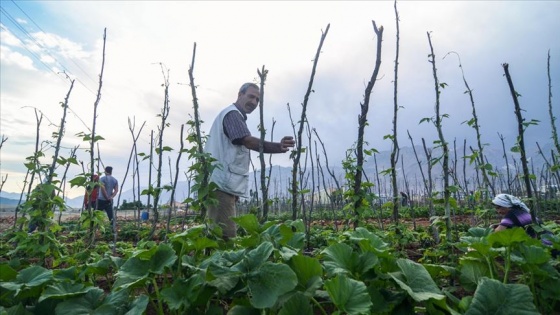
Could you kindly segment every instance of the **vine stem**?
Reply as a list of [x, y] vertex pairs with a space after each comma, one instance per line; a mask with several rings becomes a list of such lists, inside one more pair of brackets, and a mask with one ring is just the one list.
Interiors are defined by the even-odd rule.
[[159, 314], [164, 315], [163, 309], [162, 300], [160, 297], [160, 294], [156, 279], [154, 278], [152, 281], [156, 294], [157, 299], [157, 303], [159, 311]]
[[507, 247], [506, 248], [506, 265], [504, 275], [503, 283], [505, 284], [507, 283], [508, 275], [510, 269], [511, 259], [511, 250], [509, 246]]
[[495, 279], [493, 270], [492, 265], [489, 258], [487, 257], [485, 257], [485, 259], [487, 263], [492, 280], [493, 279]]
[[324, 309], [316, 299], [312, 297], [311, 299], [314, 304], [320, 309], [322, 314], [327, 315], [326, 311]]

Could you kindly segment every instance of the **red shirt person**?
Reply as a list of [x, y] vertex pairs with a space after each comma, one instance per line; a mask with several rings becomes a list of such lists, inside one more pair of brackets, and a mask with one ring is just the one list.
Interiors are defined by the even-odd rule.
[[83, 203], [84, 209], [86, 209], [90, 208], [95, 209], [95, 208], [99, 193], [99, 175], [95, 174], [92, 179], [92, 183], [87, 184]]

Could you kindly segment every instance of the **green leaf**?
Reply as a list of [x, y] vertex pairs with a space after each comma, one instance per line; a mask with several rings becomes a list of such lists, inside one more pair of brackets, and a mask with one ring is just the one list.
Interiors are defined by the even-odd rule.
[[0, 280], [1, 282], [5, 282], [10, 281], [16, 279], [18, 272], [7, 264], [6, 264], [2, 263], [4, 264], [0, 264]]
[[250, 234], [256, 234], [260, 233], [260, 225], [257, 217], [253, 214], [246, 214], [248, 215], [239, 216], [241, 217], [232, 218], [238, 225], [244, 229]]
[[97, 308], [95, 314], [113, 314], [117, 311], [124, 308], [124, 306], [128, 305], [129, 301], [129, 297], [130, 293], [129, 290], [120, 290], [116, 291], [111, 291], [104, 299], [102, 304]]
[[95, 311], [98, 307], [102, 305], [104, 295], [104, 291], [99, 288], [92, 288], [83, 296], [67, 300], [64, 301], [57, 305], [55, 312], [57, 314], [66, 314], [81, 315], [98, 314]]
[[110, 267], [114, 266], [116, 267], [112, 260], [108, 257], [107, 257], [90, 264], [87, 264], [86, 273], [89, 275], [106, 275], [108, 272]]
[[34, 314], [26, 310], [26, 307], [21, 303], [20, 303], [16, 305], [8, 308], [4, 308], [4, 307], [0, 305], [0, 314], [5, 315], [29, 315]]
[[52, 271], [39, 266], [35, 265], [22, 270], [18, 274], [16, 278], [16, 283], [24, 285], [28, 287], [37, 287], [42, 285], [52, 280], [53, 278], [53, 273]]
[[474, 291], [477, 287], [480, 280], [485, 277], [490, 277], [490, 271], [487, 263], [482, 261], [470, 258], [461, 258], [460, 265], [460, 283], [466, 290], [470, 291]]
[[321, 265], [318, 259], [311, 257], [301, 255], [297, 255], [292, 257], [289, 263], [289, 265], [295, 273], [297, 277], [299, 286], [301, 286], [308, 295], [310, 297], [314, 296], [315, 291], [321, 287], [323, 283], [322, 278], [323, 270]]
[[117, 279], [114, 284], [115, 288], [124, 288], [141, 286], [148, 278], [150, 273], [161, 274], [165, 271], [165, 268], [171, 268], [177, 259], [175, 252], [168, 244], [161, 244], [146, 251], [144, 250], [138, 251], [122, 265], [116, 275]]
[[268, 260], [274, 249], [272, 243], [268, 242], [263, 242], [256, 248], [248, 252], [241, 262], [232, 267], [232, 270], [236, 270], [244, 273], [256, 270]]
[[261, 315], [261, 311], [252, 307], [243, 305], [236, 305], [226, 314], [231, 315]]
[[379, 153], [379, 151], [377, 149], [373, 148], [371, 149], [364, 149], [364, 153], [369, 156], [371, 156], [375, 153]]
[[531, 240], [531, 238], [522, 227], [516, 227], [514, 228], [508, 229], [500, 231], [493, 233], [488, 236], [488, 241], [491, 246], [499, 246], [499, 245], [507, 247], [517, 243], [520, 243], [526, 241]]
[[474, 227], [468, 229], [468, 235], [475, 237], [480, 241], [482, 241], [482, 239], [489, 235], [489, 229], [480, 227]]
[[206, 237], [198, 237], [193, 240], [193, 248], [198, 251], [201, 251], [210, 248], [216, 248], [218, 247], [218, 243], [214, 240], [212, 240]]
[[451, 193], [455, 193], [459, 191], [460, 189], [460, 187], [459, 186], [451, 185], [447, 187], [449, 188], [448, 189]]
[[549, 253], [543, 247], [539, 246], [529, 245], [531, 246], [520, 246], [519, 250], [524, 258], [524, 262], [527, 264], [538, 265], [543, 264], [550, 261], [551, 257]]
[[457, 272], [457, 269], [454, 267], [444, 265], [432, 264], [423, 264], [423, 265], [426, 269], [432, 278], [434, 278], [438, 279], [444, 277], [454, 276]]
[[422, 118], [419, 123], [420, 124], [424, 122], [431, 122], [431, 118]]
[[90, 290], [94, 287], [87, 287], [82, 283], [75, 283], [61, 282], [47, 287], [44, 291], [39, 299], [39, 302], [49, 298], [63, 298], [72, 297], [77, 295], [81, 295], [88, 292]]
[[408, 293], [415, 301], [420, 302], [428, 300], [433, 298], [438, 300], [446, 298], [430, 276], [424, 266], [420, 264], [407, 259], [398, 259], [397, 264], [401, 271], [401, 273], [389, 273], [389, 274], [403, 290], [407, 291]]
[[385, 243], [379, 236], [362, 227], [358, 227], [356, 230], [350, 233], [345, 233], [345, 235], [348, 235], [350, 240], [358, 242], [360, 247], [362, 251], [369, 251], [374, 253], [378, 256], [387, 258], [389, 255], [389, 251], [390, 249], [389, 244]]
[[355, 254], [350, 246], [344, 243], [337, 243], [330, 246], [321, 252], [325, 255], [325, 260], [323, 264], [329, 276], [333, 276], [340, 273], [347, 273], [352, 274], [353, 269], [354, 265], [354, 261], [357, 260], [357, 255]]
[[504, 284], [496, 280], [483, 278], [473, 297], [473, 299], [465, 315], [479, 315], [493, 314], [498, 315], [521, 314], [525, 315], [536, 314], [540, 314], [537, 310], [533, 302], [533, 296], [530, 290], [526, 285], [518, 284]]
[[150, 261], [145, 260], [141, 260], [135, 257], [130, 257], [120, 268], [116, 275], [117, 279], [113, 285], [114, 289], [133, 287], [138, 287], [143, 285], [149, 275]]
[[108, 296], [104, 298], [104, 291], [98, 288], [93, 288], [81, 297], [67, 300], [59, 304], [56, 308], [56, 314], [82, 314], [86, 315], [93, 314], [107, 315], [112, 314], [117, 314], [121, 313], [122, 308], [127, 305], [129, 292], [126, 290], [122, 290], [115, 292], [111, 292]]
[[289, 240], [293, 237], [294, 233], [291, 228], [283, 224], [273, 224], [261, 233], [262, 239], [268, 241], [272, 242], [275, 246], [275, 247], [279, 247], [281, 245], [286, 245]]
[[209, 285], [216, 288], [221, 294], [225, 294], [231, 290], [236, 287], [242, 276], [241, 272], [233, 270], [230, 268], [220, 265], [216, 262], [212, 262], [208, 265], [207, 272], [207, 281]]
[[296, 275], [287, 265], [274, 263], [270, 262], [266, 262], [256, 271], [250, 273], [247, 278], [248, 287], [251, 295], [250, 301], [253, 306], [260, 309], [273, 307], [279, 297], [295, 288], [298, 282]]
[[186, 280], [184, 279], [176, 279], [172, 286], [164, 288], [161, 293], [162, 298], [167, 304], [171, 310], [179, 310], [183, 305], [187, 310], [193, 302], [195, 302], [200, 292], [202, 291], [201, 288], [205, 281], [200, 274], [195, 274]]
[[391, 173], [393, 169], [394, 168], [387, 168], [389, 169], [382, 170], [380, 173], [380, 175], [386, 176], [387, 175], [391, 174]]
[[124, 315], [132, 315], [143, 314], [146, 310], [149, 300], [148, 296], [142, 294], [139, 296], [133, 301], [130, 310]]
[[335, 277], [326, 281], [325, 282], [325, 287], [334, 304], [335, 304], [338, 309], [350, 315], [357, 314], [370, 314], [370, 309], [373, 305], [370, 297], [367, 291], [367, 288], [363, 282], [354, 280], [349, 278], [346, 275], [340, 274]]
[[290, 297], [290, 299], [285, 302], [283, 306], [278, 315], [291, 315], [295, 314], [302, 315], [314, 315], [313, 310], [310, 304], [309, 298], [298, 292]]
[[163, 274], [166, 267], [171, 268], [177, 259], [175, 252], [168, 244], [161, 244], [157, 246], [157, 250], [150, 260], [151, 263], [150, 268], [150, 272], [157, 274]]
[[[471, 127], [475, 124], [476, 120], [475, 118], [471, 118], [470, 120], [462, 122], [465, 123], [469, 126]], [[467, 93], [468, 93], [468, 91], [464, 92]]]

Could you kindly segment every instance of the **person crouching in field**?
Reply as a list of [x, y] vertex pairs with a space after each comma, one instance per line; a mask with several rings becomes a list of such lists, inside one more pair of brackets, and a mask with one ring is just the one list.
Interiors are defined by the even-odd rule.
[[[524, 202], [523, 202], [517, 197], [507, 194], [499, 194], [491, 201], [499, 214], [503, 216], [503, 217], [499, 224], [494, 224], [492, 227], [494, 232], [500, 231], [515, 227], [520, 227], [525, 229], [528, 235], [534, 238], [539, 238], [544, 245], [551, 246], [553, 242], [541, 236], [548, 234], [552, 234], [552, 232], [546, 230], [538, 234], [531, 225], [533, 223], [531, 217], [530, 210]], [[554, 250], [552, 252], [554, 257], [558, 256], [558, 251]], [[537, 224], [541, 225], [542, 221], [538, 218], [536, 218]]]

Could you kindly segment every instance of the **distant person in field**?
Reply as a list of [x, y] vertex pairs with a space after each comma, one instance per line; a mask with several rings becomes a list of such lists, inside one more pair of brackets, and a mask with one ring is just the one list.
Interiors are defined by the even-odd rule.
[[100, 193], [98, 197], [97, 204], [97, 210], [103, 210], [106, 212], [109, 219], [113, 228], [114, 226], [113, 203], [113, 199], [117, 194], [119, 190], [118, 186], [118, 182], [112, 175], [113, 168], [110, 166], [105, 167], [105, 175], [100, 178]]
[[88, 183], [84, 197], [84, 209], [94, 209], [96, 208], [96, 204], [99, 194], [99, 176], [95, 173], [92, 178], [92, 182]]
[[[258, 85], [251, 83], [245, 83], [240, 88], [235, 102], [221, 111], [213, 122], [205, 148], [205, 152], [209, 153], [216, 161], [217, 166], [213, 171], [210, 177], [210, 181], [215, 183], [218, 187], [216, 194], [218, 205], [208, 207], [208, 217], [212, 222], [221, 226], [225, 240], [236, 236], [236, 224], [231, 218], [236, 215], [236, 201], [241, 197], [247, 197], [248, 187], [248, 176], [250, 161], [250, 150], [259, 151], [260, 139], [251, 135], [246, 123], [247, 115], [253, 112], [259, 104], [260, 98], [260, 93]], [[263, 148], [264, 153], [285, 153], [296, 144], [292, 137], [287, 136], [282, 138], [280, 142], [272, 142], [264, 141]]]
[[[526, 204], [517, 197], [507, 194], [499, 194], [491, 201], [499, 214], [503, 216], [503, 217], [499, 224], [494, 224], [492, 227], [495, 232], [515, 227], [523, 227], [531, 237], [536, 238], [539, 236], [531, 226], [532, 222], [530, 211]], [[541, 238], [542, 243], [546, 245], [552, 245], [552, 242], [544, 238]], [[537, 222], [539, 225], [543, 223], [537, 217]]]
[[401, 205], [404, 206], [408, 206], [408, 195], [406, 193], [402, 192], [400, 192], [401, 198]]
[[467, 201], [468, 201], [469, 208], [474, 208], [475, 202], [475, 196], [473, 191], [470, 191], [468, 197]]

